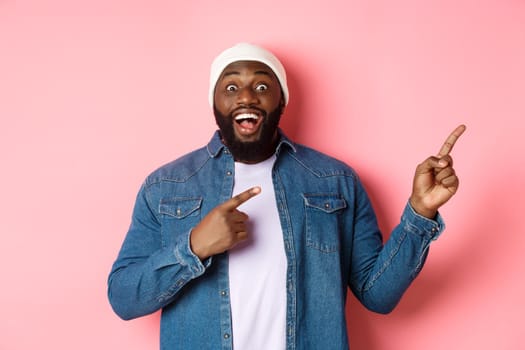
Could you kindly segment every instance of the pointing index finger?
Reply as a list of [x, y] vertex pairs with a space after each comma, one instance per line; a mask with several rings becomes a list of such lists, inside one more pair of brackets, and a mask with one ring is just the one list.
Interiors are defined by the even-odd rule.
[[223, 203], [223, 206], [228, 210], [234, 210], [245, 202], [247, 201], [261, 192], [261, 188], [257, 186], [249, 189], [234, 196], [230, 199]]
[[444, 156], [449, 154], [454, 146], [458, 138], [463, 134], [466, 129], [466, 125], [460, 125], [449, 135], [445, 142], [442, 146], [438, 154], [439, 159], [440, 158]]

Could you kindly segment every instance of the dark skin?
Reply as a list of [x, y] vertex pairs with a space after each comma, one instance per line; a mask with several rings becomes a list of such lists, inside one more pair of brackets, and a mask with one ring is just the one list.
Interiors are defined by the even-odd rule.
[[[250, 61], [239, 61], [231, 64], [225, 68], [218, 81], [215, 89], [214, 102], [216, 109], [226, 118], [231, 118], [225, 122], [232, 124], [236, 139], [247, 143], [260, 139], [263, 125], [268, 122], [268, 115], [283, 103], [281, 87], [273, 71], [262, 63]], [[466, 129], [465, 125], [460, 125], [449, 135], [437, 155], [429, 157], [417, 166], [414, 177], [412, 193], [409, 201], [414, 210], [419, 214], [430, 219], [434, 219], [439, 208], [457, 192], [459, 180], [453, 167], [453, 160], [450, 153], [456, 142]], [[240, 242], [248, 238], [247, 226], [248, 216], [237, 208], [261, 192], [261, 187], [253, 187], [233, 197], [211, 210], [192, 231], [190, 241], [193, 252], [202, 260], [230, 249]], [[269, 147], [263, 149], [260, 155], [249, 160], [235, 159], [237, 161], [248, 163], [256, 163], [267, 159], [274, 154], [278, 139], [278, 133], [276, 129], [269, 140]], [[254, 117], [240, 124], [235, 118], [243, 115]]]
[[[278, 139], [278, 125], [284, 104], [282, 92], [278, 79], [270, 68], [260, 62], [248, 61], [239, 61], [231, 64], [226, 67], [219, 78], [215, 88], [214, 101], [216, 119], [223, 137], [223, 141], [230, 149], [236, 161], [251, 164], [260, 162], [267, 159], [274, 154]], [[235, 152], [239, 142], [254, 150], [254, 152]]]
[[416, 212], [421, 215], [431, 219], [435, 218], [438, 209], [450, 199], [457, 191], [459, 184], [459, 180], [453, 167], [453, 158], [449, 155], [456, 142], [466, 129], [466, 125], [460, 125], [450, 134], [436, 156], [431, 156], [417, 166], [413, 182], [413, 188], [410, 203]]

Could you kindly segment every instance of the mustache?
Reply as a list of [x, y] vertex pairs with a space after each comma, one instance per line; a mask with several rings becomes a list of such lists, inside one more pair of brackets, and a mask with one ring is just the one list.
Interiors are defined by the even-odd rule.
[[267, 115], [267, 112], [264, 110], [256, 106], [240, 106], [236, 108], [230, 113], [229, 112], [229, 117], [233, 117], [234, 114], [239, 111], [244, 110], [254, 110], [258, 112], [264, 117], [268, 116]]

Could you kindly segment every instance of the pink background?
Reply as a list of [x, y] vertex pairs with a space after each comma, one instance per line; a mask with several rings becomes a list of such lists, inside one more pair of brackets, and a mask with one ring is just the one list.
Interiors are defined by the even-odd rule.
[[453, 152], [461, 183], [460, 192], [442, 210], [449, 229], [433, 244], [427, 266], [392, 315], [382, 316], [365, 311], [351, 296], [348, 311], [352, 350], [443, 349], [523, 349], [523, 314], [525, 310], [525, 219], [524, 152], [525, 84], [525, 2], [521, 0], [338, 1], [270, 0], [264, 2], [214, 1], [0, 0], [0, 140], [2, 199], [0, 203], [0, 311], [0, 349], [158, 349], [158, 313], [126, 323], [112, 313], [106, 297], [106, 278], [126, 231], [138, 186], [152, 169], [206, 143], [216, 127], [207, 101], [209, 63], [220, 50], [239, 41], [252, 41], [276, 51], [288, 69], [292, 97], [282, 125], [290, 136], [348, 162], [361, 174], [385, 230], [390, 230], [396, 223], [410, 191], [413, 170], [418, 162], [437, 152], [448, 133], [461, 122], [469, 126]]

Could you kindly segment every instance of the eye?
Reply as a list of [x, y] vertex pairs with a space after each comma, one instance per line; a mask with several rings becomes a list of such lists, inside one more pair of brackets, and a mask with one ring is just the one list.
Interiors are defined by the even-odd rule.
[[255, 90], [260, 92], [268, 90], [268, 86], [265, 84], [258, 84], [255, 88]]
[[230, 84], [226, 86], [226, 91], [233, 92], [237, 90], [237, 86], [233, 84]]

